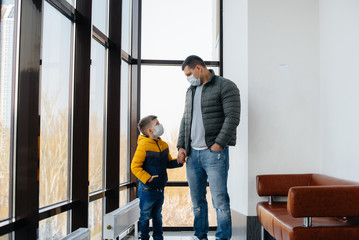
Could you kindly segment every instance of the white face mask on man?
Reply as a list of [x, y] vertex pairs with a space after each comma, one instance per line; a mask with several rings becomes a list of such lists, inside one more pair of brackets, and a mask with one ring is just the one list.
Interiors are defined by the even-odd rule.
[[201, 82], [199, 77], [198, 79], [194, 77], [193, 72], [192, 75], [188, 77], [187, 78], [188, 82], [193, 86], [197, 86], [201, 85]]

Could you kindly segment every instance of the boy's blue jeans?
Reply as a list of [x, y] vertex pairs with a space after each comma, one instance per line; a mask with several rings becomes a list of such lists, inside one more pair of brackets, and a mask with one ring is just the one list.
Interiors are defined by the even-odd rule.
[[206, 238], [209, 229], [208, 222], [208, 206], [206, 196], [207, 179], [208, 179], [213, 205], [216, 210], [217, 218], [217, 226], [216, 239], [230, 239], [232, 232], [230, 205], [230, 201], [227, 189], [227, 183], [229, 164], [228, 146], [221, 151], [213, 151], [209, 149], [199, 150], [192, 149], [186, 165], [187, 175], [193, 207], [194, 217], [194, 228], [195, 234], [199, 239]]
[[139, 226], [141, 233], [140, 238], [142, 239], [146, 238], [150, 238], [149, 233], [149, 221], [152, 217], [153, 231], [153, 240], [163, 240], [162, 223], [162, 215], [161, 213], [164, 200], [164, 193], [163, 189], [161, 190], [149, 190], [147, 189], [141, 181], [138, 188], [138, 196], [140, 200], [140, 213]]

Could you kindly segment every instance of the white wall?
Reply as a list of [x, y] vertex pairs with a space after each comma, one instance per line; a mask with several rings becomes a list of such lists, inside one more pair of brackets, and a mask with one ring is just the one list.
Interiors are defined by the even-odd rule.
[[359, 181], [359, 176], [358, 172], [359, 166], [359, 0], [320, 0], [320, 48], [321, 98], [322, 154], [322, 168], [324, 173], [332, 176]]
[[255, 206], [260, 199], [256, 194], [255, 176], [259, 174], [274, 173], [296, 173], [319, 172], [337, 177], [359, 181], [359, 102], [359, 0], [240, 0], [225, 0], [224, 5], [224, 70], [225, 76], [235, 81], [241, 89], [242, 99], [242, 120], [239, 130], [238, 145], [231, 149], [230, 192], [234, 209], [246, 215], [256, 215]]
[[287, 173], [318, 172], [320, 168], [320, 147], [319, 74], [319, 13], [318, 0], [270, 0], [225, 0], [224, 5], [224, 76], [235, 81], [241, 90], [242, 110], [241, 122], [238, 131], [238, 145], [230, 150], [230, 165], [229, 186], [232, 208], [245, 215], [256, 215], [255, 205], [259, 200], [256, 191], [255, 178], [257, 174], [272, 173]]
[[249, 165], [249, 215], [256, 215], [255, 205], [260, 199], [257, 195], [255, 181], [256, 175], [270, 173], [299, 173], [318, 172], [320, 168], [320, 138], [319, 89], [320, 85], [319, 76], [319, 37], [318, 0], [274, 0], [270, 1], [264, 0], [250, 0], [249, 5]]
[[241, 98], [241, 121], [237, 131], [237, 145], [230, 148], [230, 162], [229, 181], [228, 185], [232, 209], [244, 215], [247, 215], [248, 203], [248, 33], [247, 28], [248, 24], [247, 17], [247, 0], [226, 0], [223, 7], [224, 37], [224, 77], [228, 78], [235, 82], [240, 90]]

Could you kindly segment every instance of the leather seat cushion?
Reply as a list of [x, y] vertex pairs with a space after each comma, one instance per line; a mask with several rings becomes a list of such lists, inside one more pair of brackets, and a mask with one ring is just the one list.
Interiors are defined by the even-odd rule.
[[257, 204], [257, 214], [260, 222], [267, 231], [277, 240], [342, 240], [359, 240], [359, 220], [354, 218], [353, 219], [331, 218], [327, 217], [317, 218], [312, 218], [312, 227], [303, 227], [303, 218], [293, 218], [287, 211], [287, 202], [274, 202], [271, 206], [266, 202], [261, 202]]

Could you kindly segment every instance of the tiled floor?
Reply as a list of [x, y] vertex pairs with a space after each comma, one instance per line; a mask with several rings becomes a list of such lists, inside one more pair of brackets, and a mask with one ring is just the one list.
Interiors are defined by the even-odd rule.
[[[181, 232], [175, 231], [177, 232], [164, 232], [164, 239], [167, 240], [190, 240], [193, 235], [193, 232]], [[215, 236], [214, 238], [215, 232], [209, 232], [208, 235], [208, 240], [215, 240]], [[135, 238], [133, 236], [131, 237], [126, 238], [126, 240], [135, 240]]]

